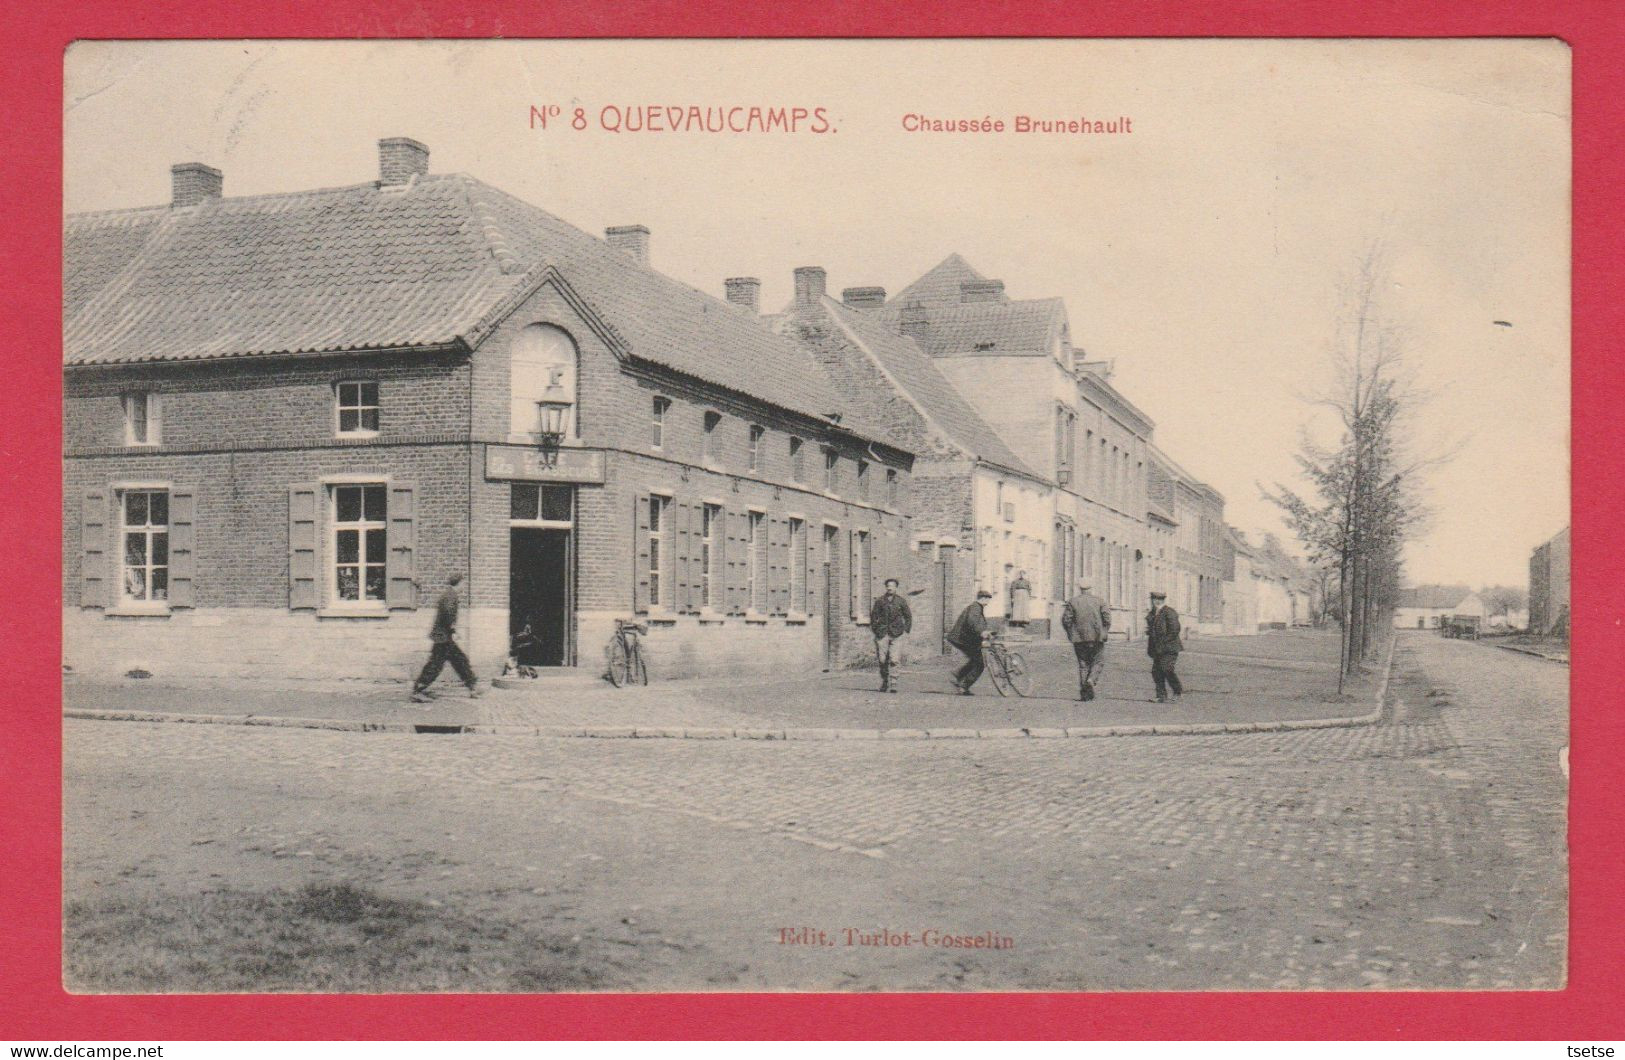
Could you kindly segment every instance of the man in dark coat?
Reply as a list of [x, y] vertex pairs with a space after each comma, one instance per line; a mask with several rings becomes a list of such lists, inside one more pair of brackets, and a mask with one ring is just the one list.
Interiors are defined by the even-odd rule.
[[963, 610], [947, 635], [948, 642], [967, 656], [967, 662], [953, 675], [954, 684], [962, 695], [972, 695], [971, 688], [985, 670], [984, 643], [988, 627], [985, 615], [985, 601], [992, 598], [992, 593], [984, 588], [977, 592], [975, 601]]
[[874, 638], [881, 683], [880, 691], [894, 693], [899, 690], [890, 681], [893, 647], [898, 639], [910, 632], [912, 624], [912, 613], [906, 601], [898, 592], [899, 582], [897, 578], [887, 578], [884, 584], [884, 594], [874, 601], [870, 615], [870, 629]]
[[432, 647], [430, 656], [414, 684], [411, 697], [413, 702], [424, 703], [431, 699], [427, 689], [437, 679], [448, 660], [469, 691], [470, 699], [480, 695], [475, 674], [466, 656], [455, 640], [455, 630], [460, 604], [457, 587], [462, 579], [461, 573], [454, 573], [449, 576], [447, 586], [437, 599], [435, 620], [430, 635]]
[[1152, 674], [1156, 690], [1156, 702], [1166, 702], [1170, 689], [1174, 703], [1180, 700], [1182, 688], [1175, 669], [1181, 647], [1179, 616], [1173, 608], [1166, 606], [1164, 593], [1154, 591], [1150, 594], [1151, 608], [1146, 618], [1147, 651], [1152, 660]]
[[1105, 643], [1111, 622], [1110, 611], [1101, 599], [1091, 594], [1089, 579], [1079, 579], [1077, 593], [1065, 603], [1061, 617], [1061, 623], [1073, 646], [1077, 662], [1080, 686], [1080, 700], [1085, 701], [1095, 698], [1095, 682], [1103, 676]]

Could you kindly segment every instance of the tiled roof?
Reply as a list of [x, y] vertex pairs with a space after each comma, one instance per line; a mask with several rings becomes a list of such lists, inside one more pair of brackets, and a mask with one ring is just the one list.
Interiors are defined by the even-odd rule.
[[[1018, 301], [958, 303], [924, 307], [928, 326], [920, 344], [933, 356], [998, 356], [1049, 355], [1064, 322], [1064, 302], [1057, 298]], [[881, 313], [893, 327], [900, 326], [904, 306], [890, 301]]]
[[[435, 346], [478, 341], [496, 313], [522, 295], [541, 267], [550, 266], [618, 333], [633, 356], [775, 405], [819, 417], [842, 408], [836, 391], [810, 352], [749, 314], [639, 264], [627, 254], [545, 212], [465, 175], [423, 176], [404, 188], [381, 189], [375, 184], [297, 193], [208, 200], [196, 207], [117, 211], [69, 217], [65, 237], [65, 362], [71, 365]], [[847, 416], [842, 425], [871, 437], [885, 438], [874, 426]]]
[[934, 426], [958, 447], [984, 461], [1024, 475], [1037, 476], [972, 408], [911, 338], [891, 330], [873, 310], [853, 310], [832, 299], [824, 298], [824, 310], [871, 354], [877, 363]]
[[961, 284], [968, 282], [984, 282], [988, 279], [977, 271], [957, 253], [953, 253], [890, 299], [888, 305], [895, 304], [900, 306], [915, 301], [928, 305], [958, 305], [961, 299]]
[[1403, 589], [1399, 593], [1396, 606], [1403, 607], [1433, 609], [1446, 609], [1456, 607], [1472, 594], [1468, 586], [1428, 585]]

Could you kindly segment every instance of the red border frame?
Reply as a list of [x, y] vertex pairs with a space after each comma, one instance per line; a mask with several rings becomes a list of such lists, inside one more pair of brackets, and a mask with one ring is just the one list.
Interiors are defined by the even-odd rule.
[[[0, 1027], [6, 1036], [44, 1040], [323, 1039], [560, 1038], [1459, 1038], [1614, 1039], [1625, 1025], [1625, 917], [1620, 916], [1623, 819], [1614, 774], [1625, 727], [1605, 660], [1625, 658], [1625, 570], [1617, 527], [1625, 516], [1618, 444], [1609, 437], [1609, 411], [1625, 405], [1625, 371], [1615, 367], [1625, 289], [1618, 189], [1625, 186], [1625, 98], [1613, 73], [1625, 65], [1625, 6], [1614, 0], [1446, 0], [1415, 6], [1396, 0], [1175, 0], [1158, 6], [1105, 0], [1082, 12], [958, 0], [881, 5], [862, 0], [829, 0], [815, 7], [756, 0], [684, 8], [654, 1], [549, 5], [441, 0], [319, 0], [280, 5], [92, 0], [74, 5], [14, 4], [0, 81], [7, 180], [0, 188], [7, 228], [0, 246], [0, 271], [11, 308], [10, 347], [0, 364], [6, 390], [36, 399], [11, 403], [3, 452], [10, 491], [0, 516], [15, 581], [4, 622], [13, 654], [0, 771], [8, 789], [0, 820], [5, 869], [0, 881]], [[60, 989], [60, 552], [60, 217], [63, 49], [75, 38], [226, 37], [487, 37], [964, 36], [1560, 36], [1574, 48], [1574, 263], [1573, 480], [1587, 487], [1574, 493], [1574, 638], [1571, 819], [1572, 925], [1570, 987], [1555, 993], [1430, 994], [792, 995], [76, 997]]]

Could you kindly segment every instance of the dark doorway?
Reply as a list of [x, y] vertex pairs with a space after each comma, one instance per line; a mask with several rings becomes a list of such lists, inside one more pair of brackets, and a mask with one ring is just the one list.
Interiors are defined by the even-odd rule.
[[520, 665], [541, 666], [568, 666], [571, 628], [570, 571], [571, 565], [570, 530], [514, 527], [510, 532], [510, 637], [518, 637], [527, 624], [532, 635], [516, 648], [516, 660]]

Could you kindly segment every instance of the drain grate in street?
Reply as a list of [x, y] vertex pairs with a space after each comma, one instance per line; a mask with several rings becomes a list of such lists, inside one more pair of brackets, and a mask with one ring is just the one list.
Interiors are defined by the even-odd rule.
[[466, 731], [466, 727], [461, 725], [445, 724], [414, 724], [413, 728], [415, 733], [422, 734], [459, 734]]

